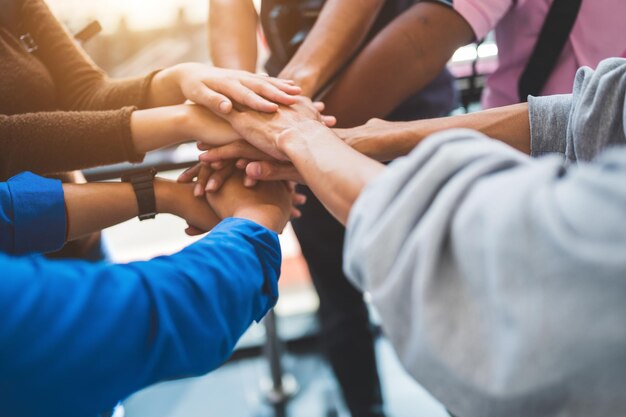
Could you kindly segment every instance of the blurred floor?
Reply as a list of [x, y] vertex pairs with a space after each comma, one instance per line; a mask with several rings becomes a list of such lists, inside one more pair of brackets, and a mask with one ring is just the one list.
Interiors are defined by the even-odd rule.
[[[124, 403], [127, 417], [267, 417], [276, 415], [262, 398], [261, 381], [268, 376], [267, 363], [261, 358], [232, 361], [206, 377], [187, 380], [164, 383], [138, 393]], [[289, 354], [284, 361], [287, 371], [293, 373], [300, 387], [299, 393], [289, 402], [285, 415], [291, 417], [313, 417], [348, 416], [337, 387], [325, 362], [315, 353]], [[388, 417], [449, 417], [441, 405], [407, 375], [400, 366], [389, 344], [383, 339], [378, 342], [377, 347]]]

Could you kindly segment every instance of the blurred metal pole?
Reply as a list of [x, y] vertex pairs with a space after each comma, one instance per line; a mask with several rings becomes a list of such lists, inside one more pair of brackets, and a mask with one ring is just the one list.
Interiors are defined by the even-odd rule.
[[263, 322], [266, 331], [265, 354], [268, 362], [270, 373], [270, 381], [263, 381], [262, 384], [266, 400], [273, 406], [278, 416], [284, 414], [284, 407], [288, 401], [296, 395], [299, 389], [297, 382], [293, 376], [285, 373], [282, 366], [283, 346], [278, 334], [277, 325], [277, 318], [274, 310], [271, 310], [265, 318]]

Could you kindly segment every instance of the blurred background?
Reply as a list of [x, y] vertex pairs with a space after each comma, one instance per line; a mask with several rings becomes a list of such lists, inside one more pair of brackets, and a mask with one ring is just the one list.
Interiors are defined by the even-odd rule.
[[[254, 325], [241, 340], [236, 353], [226, 366], [206, 377], [160, 384], [135, 395], [126, 401], [122, 412], [128, 417], [176, 417], [215, 416], [242, 417], [283, 415], [304, 416], [348, 416], [329, 367], [323, 359], [317, 347], [317, 323], [315, 315], [318, 307], [318, 300], [293, 232], [289, 229], [281, 238], [284, 254], [284, 263], [280, 282], [281, 298], [276, 309], [277, 321], [269, 326], [270, 332], [277, 328], [268, 344], [268, 326]], [[193, 61], [210, 63], [207, 28], [209, 9], [207, 0], [47, 0], [54, 13], [74, 33], [96, 20], [102, 25], [102, 32], [83, 45], [93, 60], [113, 77], [135, 76], [182, 62]], [[104, 231], [105, 240], [113, 262], [128, 262], [176, 252], [195, 240], [184, 235], [185, 222], [169, 215], [159, 215], [155, 221], [148, 222], [130, 221]], [[404, 373], [388, 344], [381, 335], [378, 342], [379, 363], [388, 415], [392, 417], [449, 416], [442, 407]], [[471, 75], [488, 73], [496, 64], [497, 49], [489, 38], [484, 44], [460, 48], [450, 63], [464, 97], [465, 110], [477, 108], [476, 99], [480, 93], [482, 78]], [[158, 155], [149, 155], [147, 160], [161, 166], [161, 176], [175, 179], [182, 170], [169, 168], [195, 160], [198, 153], [194, 145], [187, 144]], [[115, 177], [115, 170], [94, 170], [90, 176], [96, 179]], [[267, 52], [261, 35], [259, 64], [265, 61]]]

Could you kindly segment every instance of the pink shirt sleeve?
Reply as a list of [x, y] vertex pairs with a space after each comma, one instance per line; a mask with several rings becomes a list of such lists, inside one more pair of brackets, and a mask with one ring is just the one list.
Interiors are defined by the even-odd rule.
[[514, 5], [515, 0], [454, 0], [453, 3], [454, 10], [458, 12], [469, 24], [472, 28], [477, 39], [483, 39], [497, 25], [500, 20]]

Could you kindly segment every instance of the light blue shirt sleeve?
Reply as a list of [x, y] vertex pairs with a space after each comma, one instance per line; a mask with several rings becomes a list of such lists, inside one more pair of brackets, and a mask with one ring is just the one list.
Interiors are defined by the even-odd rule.
[[438, 133], [424, 141], [411, 155], [395, 162], [366, 189], [352, 209], [347, 230], [344, 259], [346, 274], [358, 288], [369, 293], [381, 318], [382, 326], [407, 370], [454, 414], [464, 416], [531, 416], [613, 417], [626, 409], [626, 326], [626, 146], [607, 150], [590, 163], [566, 164], [558, 154], [534, 160], [503, 144], [472, 131], [455, 130]]
[[8, 182], [0, 183], [0, 252], [18, 255], [32, 253], [43, 253], [55, 251], [62, 247], [66, 238], [66, 212], [62, 184], [59, 180], [48, 179], [26, 172], [11, 178]]
[[531, 133], [531, 155], [535, 157], [551, 154], [560, 154], [564, 159], [574, 162], [592, 160], [607, 147], [626, 144], [626, 115], [624, 111], [626, 98], [626, 58], [611, 58], [601, 61], [596, 70], [586, 67], [580, 68], [577, 72], [572, 94], [540, 97], [529, 97], [529, 114]]
[[0, 253], [0, 411], [14, 417], [87, 417], [109, 408], [135, 391], [160, 381], [205, 374], [219, 366], [229, 357], [238, 339], [253, 321], [261, 319], [277, 301], [281, 256], [279, 242], [276, 234], [250, 221], [238, 219], [229, 219], [222, 222], [204, 239], [172, 256], [122, 265], [76, 261], [52, 261], [37, 257], [11, 257]]

